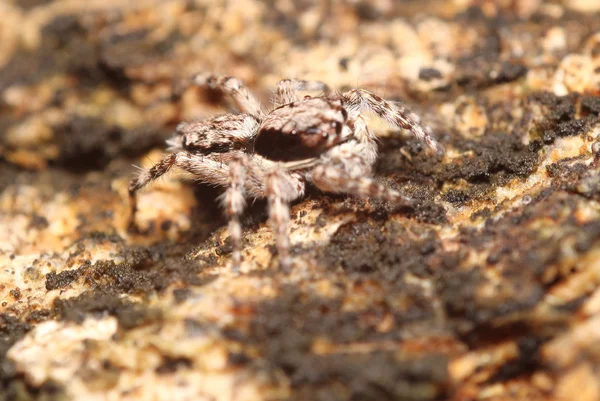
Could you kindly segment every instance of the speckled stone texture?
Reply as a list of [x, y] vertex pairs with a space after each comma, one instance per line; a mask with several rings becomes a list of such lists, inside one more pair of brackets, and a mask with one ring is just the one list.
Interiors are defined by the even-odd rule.
[[[151, 0], [3, 0], [0, 7], [0, 401], [27, 400], [600, 400], [600, 3], [596, 0], [429, 0], [425, 1]], [[324, 194], [314, 189], [292, 206], [291, 237], [294, 266], [290, 274], [278, 270], [263, 200], [251, 204], [244, 218], [244, 263], [238, 276], [227, 267], [232, 248], [217, 200], [221, 190], [197, 184], [176, 172], [160, 180], [139, 195], [138, 234], [127, 233], [127, 183], [136, 171], [131, 165], [149, 166], [165, 153], [164, 141], [178, 123], [224, 112], [229, 105], [219, 92], [191, 88], [178, 95], [174, 90], [191, 75], [204, 70], [243, 78], [267, 105], [273, 85], [284, 76], [322, 80], [338, 90], [360, 86], [393, 100], [403, 100], [431, 126], [447, 151], [443, 157], [435, 156], [406, 133], [395, 131], [373, 119], [373, 127], [381, 137], [377, 180], [410, 194], [416, 201], [410, 207]]]

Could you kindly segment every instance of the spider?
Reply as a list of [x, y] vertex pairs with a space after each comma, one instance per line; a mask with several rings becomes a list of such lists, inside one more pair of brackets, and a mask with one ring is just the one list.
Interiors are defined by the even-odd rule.
[[[362, 115], [363, 111], [371, 111], [391, 125], [408, 130], [440, 155], [444, 150], [432, 136], [431, 129], [421, 123], [419, 117], [400, 105], [388, 102], [372, 92], [362, 89], [352, 89], [342, 93], [331, 93], [326, 84], [316, 81], [284, 79], [277, 84], [274, 100], [275, 107], [266, 113], [261, 104], [238, 78], [202, 73], [192, 78], [191, 84], [220, 91], [232, 99], [241, 112], [216, 116], [203, 121], [179, 124], [173, 137], [166, 142], [171, 152], [165, 158], [130, 181], [129, 192], [131, 205], [130, 228], [135, 228], [136, 195], [139, 190], [168, 171], [171, 167], [176, 166], [190, 173], [202, 182], [226, 188], [220, 199], [229, 222], [228, 227], [233, 246], [232, 267], [237, 272], [242, 261], [241, 252], [242, 229], [240, 220], [247, 198], [266, 198], [280, 266], [286, 270], [290, 265], [288, 227], [290, 202], [303, 196], [308, 181], [324, 192], [341, 193], [405, 203], [411, 201], [407, 196], [376, 182], [372, 177], [377, 151], [376, 137], [367, 125]], [[320, 91], [320, 96], [299, 96], [298, 91]]]

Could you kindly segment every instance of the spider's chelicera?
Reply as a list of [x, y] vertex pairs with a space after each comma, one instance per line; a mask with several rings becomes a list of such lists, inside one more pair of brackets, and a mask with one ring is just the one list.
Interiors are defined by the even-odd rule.
[[[393, 126], [405, 129], [439, 153], [444, 151], [432, 136], [430, 128], [422, 124], [419, 117], [400, 105], [386, 101], [372, 92], [360, 89], [353, 89], [340, 94], [330, 94], [328, 87], [320, 81], [283, 80], [278, 83], [275, 95], [276, 108], [266, 113], [258, 101], [237, 78], [200, 73], [194, 79], [194, 84], [219, 90], [232, 97], [241, 113], [221, 115], [200, 122], [182, 123], [177, 127], [175, 134], [167, 143], [172, 153], [148, 170], [144, 170], [129, 183], [129, 191], [132, 210], [130, 226], [135, 228], [136, 194], [138, 190], [167, 172], [174, 165], [194, 175], [199, 181], [225, 187], [221, 200], [229, 223], [228, 229], [233, 243], [232, 267], [237, 270], [241, 262], [241, 244], [242, 232], [240, 216], [244, 209], [246, 198], [266, 198], [280, 264], [284, 268], [290, 265], [288, 227], [290, 202], [304, 195], [306, 183], [310, 182], [323, 191], [377, 198], [395, 202], [409, 202], [408, 197], [371, 179], [377, 155], [376, 138], [361, 115], [365, 111], [371, 111]], [[299, 98], [298, 91], [321, 91], [322, 96]]]

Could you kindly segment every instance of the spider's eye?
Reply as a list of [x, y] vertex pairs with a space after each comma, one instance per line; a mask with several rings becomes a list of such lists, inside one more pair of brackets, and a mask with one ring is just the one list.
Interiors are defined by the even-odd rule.
[[343, 124], [335, 121], [334, 121], [330, 123], [331, 128], [333, 128], [337, 134], [339, 134], [341, 133]]

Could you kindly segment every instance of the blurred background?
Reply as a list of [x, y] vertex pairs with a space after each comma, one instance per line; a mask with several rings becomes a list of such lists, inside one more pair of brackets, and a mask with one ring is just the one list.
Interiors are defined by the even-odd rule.
[[[547, 82], [563, 56], [580, 49], [582, 40], [595, 31], [596, 23], [585, 24], [573, 13], [598, 11], [598, 1], [572, 0], [545, 2], [540, 0], [366, 1], [259, 1], [247, 0], [227, 1], [103, 0], [79, 1], [5, 0], [0, 3], [0, 41], [0, 104], [1, 156], [10, 163], [33, 171], [50, 164], [97, 170], [119, 154], [138, 155], [159, 144], [177, 122], [201, 117], [224, 109], [198, 97], [198, 90], [189, 90], [179, 99], [170, 99], [174, 84], [198, 72], [209, 71], [237, 76], [259, 92], [264, 101], [269, 99], [269, 90], [282, 76], [323, 80], [335, 89], [362, 86], [396, 98], [420, 99], [454, 88], [478, 88], [524, 75], [528, 66], [541, 69], [525, 82], [533, 89], [548, 88], [565, 95], [569, 90], [588, 90], [595, 84], [566, 76], [566, 82]], [[568, 64], [587, 62], [579, 57]]]

